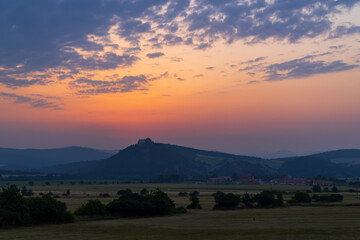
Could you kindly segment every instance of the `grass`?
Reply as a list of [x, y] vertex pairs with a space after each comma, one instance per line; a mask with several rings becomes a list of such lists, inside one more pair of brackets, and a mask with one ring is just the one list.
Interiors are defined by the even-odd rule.
[[[177, 193], [181, 191], [191, 191], [196, 190], [200, 191], [200, 199], [203, 209], [190, 211], [186, 214], [163, 217], [132, 219], [122, 219], [80, 218], [73, 224], [35, 226], [0, 230], [0, 239], [56, 240], [61, 239], [97, 240], [124, 239], [167, 239], [171, 240], [182, 239], [220, 239], [235, 240], [248, 239], [252, 240], [263, 239], [302, 239], [360, 239], [360, 207], [354, 206], [291, 207], [271, 209], [258, 209], [227, 211], [215, 211], [211, 210], [214, 204], [211, 194], [219, 190], [227, 192], [241, 193], [248, 192], [254, 193], [266, 189], [288, 191], [305, 190], [310, 187], [299, 186], [231, 186], [188, 184], [119, 184], [97, 185], [52, 185], [47, 186], [39, 185], [31, 187], [35, 193], [51, 191], [60, 194], [70, 189], [71, 194], [69, 198], [62, 197], [58, 200], [66, 202], [70, 210], [73, 211], [88, 200], [98, 197], [100, 193], [109, 193], [113, 198], [99, 198], [102, 202], [107, 203], [116, 197], [116, 192], [121, 189], [130, 188], [134, 191], [139, 191], [145, 187], [150, 190], [158, 187], [169, 193], [170, 197], [175, 200], [177, 206], [186, 206], [189, 202], [188, 197], [178, 197]], [[360, 200], [356, 199], [356, 193], [346, 193], [344, 203], [360, 203]], [[285, 195], [289, 199], [292, 195]]]
[[246, 210], [228, 211], [192, 211], [187, 214], [175, 216], [137, 219], [125, 219], [79, 222], [72, 224], [38, 226], [4, 230], [0, 231], [0, 239], [27, 239], [31, 240], [54, 239], [84, 239], [88, 240], [103, 239], [192, 239], [220, 239], [225, 238], [230, 240], [235, 239], [353, 239], [359, 239], [360, 208], [355, 207], [292, 207], [290, 208]]

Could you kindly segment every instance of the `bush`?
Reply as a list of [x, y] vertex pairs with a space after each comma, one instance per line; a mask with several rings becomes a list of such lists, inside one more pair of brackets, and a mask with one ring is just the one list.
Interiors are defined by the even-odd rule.
[[328, 195], [314, 195], [313, 198], [316, 202], [341, 202], [343, 199], [343, 195], [339, 194], [332, 194]]
[[220, 210], [227, 210], [236, 209], [238, 206], [240, 202], [240, 198], [239, 196], [232, 193], [230, 193], [226, 194], [222, 192], [218, 192], [213, 195], [215, 199], [215, 205], [213, 209]]
[[107, 193], [101, 193], [100, 192], [99, 197], [106, 198], [112, 197]]
[[0, 228], [15, 226], [26, 225], [30, 224], [31, 220], [29, 214], [29, 209], [26, 203], [25, 199], [20, 193], [20, 189], [13, 185], [7, 188], [3, 188], [3, 192], [0, 195]]
[[105, 207], [110, 214], [125, 217], [137, 217], [152, 216], [169, 215], [175, 208], [174, 202], [169, 198], [167, 194], [158, 189], [147, 195], [140, 195], [136, 193], [131, 193], [125, 194], [119, 197], [119, 199], [114, 200]]
[[[282, 194], [278, 192], [268, 191], [263, 191], [255, 196], [256, 201], [258, 205], [258, 207], [274, 207], [283, 206], [283, 199]], [[276, 198], [275, 196], [276, 194]]]
[[202, 209], [201, 204], [200, 206], [200, 202], [198, 197], [199, 193], [198, 191], [193, 191], [195, 192], [190, 193], [190, 199], [191, 203], [186, 207], [189, 209]]
[[20, 189], [15, 186], [11, 186], [8, 188], [3, 188], [3, 191], [0, 195], [0, 227], [4, 227], [19, 226], [33, 224], [39, 224], [58, 223], [73, 222], [74, 219], [70, 212], [66, 211], [66, 204], [56, 200], [49, 195], [45, 195], [42, 197], [36, 197], [24, 198], [20, 193]]
[[322, 190], [320, 186], [319, 185], [316, 185], [312, 186], [312, 191], [315, 192], [321, 192]]
[[66, 204], [55, 199], [49, 195], [45, 195], [41, 197], [26, 198], [26, 201], [29, 208], [29, 212], [32, 223], [37, 224], [44, 224], [65, 223], [69, 223], [74, 221], [74, 219], [70, 212], [67, 209]]
[[96, 199], [97, 200], [87, 200], [89, 201], [85, 204], [84, 204], [74, 212], [75, 215], [82, 216], [102, 216], [106, 214], [106, 209], [105, 205], [100, 202], [100, 201]]
[[294, 196], [293, 199], [294, 200], [297, 202], [302, 203], [307, 203], [311, 202], [311, 198], [309, 194], [304, 192], [297, 191]]
[[117, 195], [121, 195], [119, 196], [124, 195], [131, 194], [132, 193], [131, 189], [127, 189], [123, 190], [119, 190], [117, 193]]
[[250, 196], [250, 194], [246, 193], [241, 197], [241, 202], [242, 202], [245, 208], [253, 208], [254, 206], [254, 202], [255, 204], [256, 200], [254, 196]]
[[33, 196], [34, 194], [32, 190], [30, 188], [29, 190], [25, 187], [27, 186], [23, 186], [21, 192], [22, 195], [25, 196]]
[[179, 191], [178, 196], [183, 197], [187, 197], [188, 195], [188, 193], [186, 192], [180, 192]]
[[173, 214], [183, 214], [187, 213], [187, 212], [186, 208], [182, 207], [178, 207], [174, 209], [170, 212]]
[[140, 192], [141, 195], [145, 195], [148, 194], [148, 190], [145, 188], [143, 188]]

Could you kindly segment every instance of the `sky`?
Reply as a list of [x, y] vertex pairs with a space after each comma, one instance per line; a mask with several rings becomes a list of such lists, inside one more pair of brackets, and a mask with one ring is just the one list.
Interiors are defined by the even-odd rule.
[[155, 141], [239, 154], [285, 150], [300, 153], [345, 148], [360, 148], [360, 0], [102, 0], [0, 0], [0, 147], [23, 148], [52, 148], [76, 145], [104, 149], [120, 149], [135, 143], [137, 139], [149, 137]]

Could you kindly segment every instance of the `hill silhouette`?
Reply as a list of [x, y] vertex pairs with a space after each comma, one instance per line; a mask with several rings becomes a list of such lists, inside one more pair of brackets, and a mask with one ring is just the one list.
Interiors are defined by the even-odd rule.
[[54, 173], [63, 173], [80, 174], [100, 177], [130, 179], [150, 179], [163, 174], [177, 174], [183, 176], [201, 176], [213, 174], [226, 175], [230, 175], [235, 172], [242, 174], [266, 174], [274, 172], [271, 168], [258, 164], [262, 159], [253, 157], [235, 155], [217, 152], [207, 151], [173, 145], [154, 142], [148, 138], [126, 148], [115, 155], [107, 159], [99, 161], [90, 161], [68, 164], [45, 169], [46, 171]]
[[51, 149], [22, 149], [0, 148], [0, 165], [1, 169], [14, 170], [21, 170], [28, 171], [54, 165], [61, 164], [69, 163], [78, 161], [93, 160], [103, 159], [107, 158], [111, 156], [111, 154], [106, 152], [89, 148], [79, 147], [74, 146], [72, 147], [61, 148]]
[[163, 175], [176, 175], [182, 177], [206, 178], [213, 175], [226, 176], [236, 173], [240, 176], [250, 174], [259, 176], [274, 175], [301, 177], [313, 177], [319, 175], [329, 177], [360, 177], [360, 150], [354, 149], [345, 149], [314, 154], [306, 156], [269, 159], [231, 154], [213, 151], [208, 151], [168, 144], [153, 142], [150, 138], [139, 140], [137, 144], [132, 145], [112, 155], [115, 151], [106, 152], [99, 150], [77, 147], [41, 150], [33, 149], [0, 149], [0, 165], [4, 165], [0, 169], [7, 170], [35, 170], [39, 172], [62, 174], [71, 174], [84, 177], [151, 180]]

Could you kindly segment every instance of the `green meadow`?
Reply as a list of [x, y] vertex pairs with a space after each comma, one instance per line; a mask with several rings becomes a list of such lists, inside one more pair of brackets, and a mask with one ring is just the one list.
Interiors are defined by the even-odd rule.
[[[190, 203], [188, 197], [177, 197], [178, 192], [183, 191], [189, 192], [196, 190], [200, 192], [200, 200], [203, 210], [191, 210], [186, 214], [161, 217], [125, 219], [103, 219], [77, 218], [74, 224], [44, 225], [0, 230], [0, 239], [32, 239], [36, 240], [69, 239], [103, 240], [110, 239], [227, 239], [346, 239], [360, 239], [360, 206], [348, 206], [352, 204], [356, 205], [360, 203], [356, 193], [343, 192], [345, 198], [341, 204], [329, 205], [325, 204], [313, 206], [289, 206], [284, 208], [235, 210], [231, 211], [216, 211], [212, 210], [214, 203], [212, 194], [217, 191], [231, 192], [239, 194], [246, 193], [256, 193], [262, 190], [281, 190], [289, 193], [284, 195], [285, 199], [290, 199], [295, 190], [306, 190], [310, 188], [306, 186], [272, 186], [268, 185], [260, 186], [225, 185], [185, 184], [108, 184], [80, 185], [59, 184], [53, 181], [49, 186], [37, 183], [33, 186], [29, 186], [37, 196], [40, 192], [45, 193], [50, 191], [54, 194], [60, 195], [59, 200], [65, 202], [72, 212], [88, 200], [97, 198], [106, 204], [116, 197], [116, 192], [121, 189], [131, 188], [135, 193], [145, 187], [149, 190], [159, 188], [167, 192], [175, 202], [177, 206], [185, 206]], [[108, 193], [110, 198], [100, 198], [99, 193]], [[69, 197], [60, 196], [68, 189], [71, 193]]]

